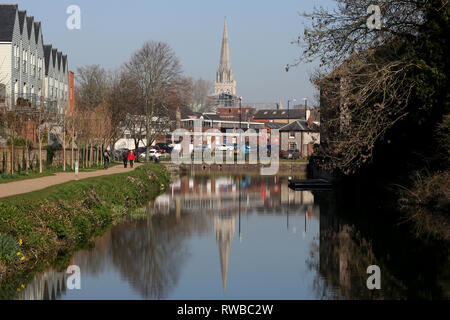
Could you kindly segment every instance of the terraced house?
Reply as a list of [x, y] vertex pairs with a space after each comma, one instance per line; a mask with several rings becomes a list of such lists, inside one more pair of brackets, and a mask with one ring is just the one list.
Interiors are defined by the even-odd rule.
[[44, 45], [41, 22], [35, 20], [33, 16], [28, 16], [26, 11], [19, 10], [18, 5], [0, 5], [0, 107], [5, 107], [11, 110], [24, 107], [33, 108], [43, 106], [52, 112], [62, 114], [67, 110], [69, 98], [69, 76], [67, 56], [50, 45]]

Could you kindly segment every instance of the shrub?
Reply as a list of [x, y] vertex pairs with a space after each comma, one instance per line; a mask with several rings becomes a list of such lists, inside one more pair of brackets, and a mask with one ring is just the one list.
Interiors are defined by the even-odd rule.
[[17, 253], [20, 252], [19, 244], [10, 236], [6, 234], [0, 234], [0, 262], [1, 262], [6, 265], [9, 265], [18, 260], [18, 256]]
[[402, 207], [407, 213], [409, 217], [414, 223], [418, 234], [427, 234], [439, 239], [450, 240], [450, 171], [447, 171], [435, 173], [435, 174], [423, 177], [419, 173], [415, 180], [414, 187], [410, 190], [404, 188], [400, 203]]

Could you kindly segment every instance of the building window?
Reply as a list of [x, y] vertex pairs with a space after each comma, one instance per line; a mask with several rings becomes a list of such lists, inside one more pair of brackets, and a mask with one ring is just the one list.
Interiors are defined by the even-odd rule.
[[18, 69], [20, 68], [20, 61], [19, 46], [14, 46], [14, 52], [15, 64], [15, 68]]
[[289, 138], [293, 139], [294, 137], [295, 139], [295, 132], [294, 131], [290, 131], [289, 134]]
[[23, 51], [23, 73], [26, 73], [27, 71], [27, 53], [24, 49]]
[[291, 149], [295, 150], [297, 148], [297, 144], [295, 142], [291, 142], [290, 144], [289, 142], [289, 149]]
[[38, 79], [41, 80], [42, 78], [42, 74], [41, 76], [42, 70], [42, 59], [38, 59]]

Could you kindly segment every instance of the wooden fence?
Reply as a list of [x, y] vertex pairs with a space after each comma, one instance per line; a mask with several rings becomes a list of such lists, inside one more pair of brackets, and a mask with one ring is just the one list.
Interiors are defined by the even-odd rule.
[[[14, 171], [18, 172], [25, 171], [27, 167], [27, 162], [30, 170], [39, 168], [39, 149], [37, 148], [28, 149], [24, 147], [18, 146], [14, 148]], [[0, 146], [0, 173], [9, 173], [11, 170], [11, 146]], [[43, 166], [49, 165], [50, 158], [48, 157], [52, 157], [51, 162], [60, 165], [63, 163], [63, 150], [57, 150], [53, 151], [49, 154], [45, 146], [42, 150], [42, 162]], [[71, 158], [72, 154], [71, 149], [66, 149], [65, 156], [65, 160], [66, 164], [70, 167], [72, 159]], [[76, 150], [74, 153], [74, 158], [76, 158]]]

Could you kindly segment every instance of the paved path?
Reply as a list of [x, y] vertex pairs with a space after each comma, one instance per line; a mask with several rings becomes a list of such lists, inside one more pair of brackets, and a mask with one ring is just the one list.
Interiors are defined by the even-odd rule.
[[[67, 173], [61, 172], [54, 175], [45, 177], [0, 184], [0, 198], [8, 197], [10, 196], [27, 193], [47, 188], [51, 186], [61, 184], [75, 180], [80, 180], [95, 177], [122, 173], [132, 171], [129, 167], [125, 169], [122, 165], [119, 164], [106, 170], [100, 170], [89, 172], [80, 172], [77, 177], [74, 172]], [[135, 168], [142, 164], [135, 164]]]

